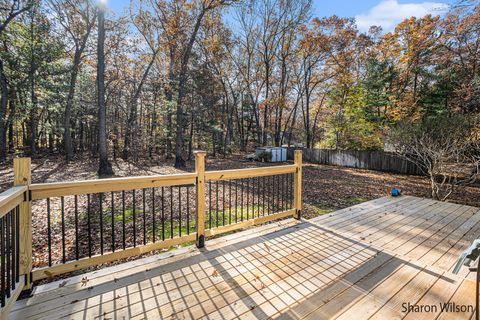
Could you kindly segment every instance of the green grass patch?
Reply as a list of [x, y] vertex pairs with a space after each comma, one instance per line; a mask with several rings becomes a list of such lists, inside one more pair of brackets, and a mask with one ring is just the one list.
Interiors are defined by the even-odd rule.
[[368, 201], [368, 199], [360, 197], [350, 197], [352, 198], [347, 198], [346, 201], [349, 205], [355, 205]]

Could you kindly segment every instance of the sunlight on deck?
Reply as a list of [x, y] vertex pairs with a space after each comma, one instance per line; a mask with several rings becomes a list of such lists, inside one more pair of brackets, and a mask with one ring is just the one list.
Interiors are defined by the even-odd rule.
[[16, 302], [10, 316], [11, 319], [145, 319], [182, 319], [199, 318], [222, 319], [264, 319], [269, 318], [294, 319], [300, 318], [315, 319], [361, 319], [426, 318], [468, 319], [473, 313], [445, 313], [435, 312], [407, 314], [403, 309], [405, 303], [430, 305], [449, 302], [465, 305], [474, 305], [474, 282], [469, 280], [465, 269], [460, 276], [452, 275], [451, 269], [460, 252], [476, 237], [480, 228], [480, 209], [471, 207], [406, 196], [398, 198], [381, 198], [310, 220], [300, 222], [290, 219], [208, 241], [205, 249], [199, 250], [192, 246], [122, 264], [37, 287], [32, 297]]

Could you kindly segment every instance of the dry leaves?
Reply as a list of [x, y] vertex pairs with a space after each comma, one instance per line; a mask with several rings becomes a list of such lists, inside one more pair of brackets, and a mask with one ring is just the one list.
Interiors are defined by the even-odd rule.
[[81, 280], [82, 287], [88, 285], [86, 284], [90, 281], [89, 280], [87, 277], [83, 277]]

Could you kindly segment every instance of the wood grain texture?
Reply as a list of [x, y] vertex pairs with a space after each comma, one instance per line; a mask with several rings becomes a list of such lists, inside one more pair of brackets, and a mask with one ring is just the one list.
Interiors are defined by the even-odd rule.
[[162, 176], [145, 176], [121, 178], [116, 178], [68, 182], [33, 184], [29, 187], [32, 193], [32, 200], [43, 199], [50, 197], [57, 197], [71, 195], [91, 194], [103, 192], [120, 191], [167, 186], [174, 186], [190, 184], [195, 184], [197, 175], [194, 173], [187, 173], [183, 174], [174, 174]]
[[[24, 285], [25, 289], [30, 289], [32, 285], [31, 280], [29, 276], [33, 266], [32, 255], [32, 221], [31, 202], [28, 194], [25, 194], [22, 200], [29, 200], [27, 201], [22, 201], [19, 206], [19, 249], [20, 253], [19, 262], [19, 273], [22, 275], [27, 275]], [[31, 184], [31, 158], [14, 158], [14, 186], [21, 187], [29, 189]]]
[[29, 189], [25, 186], [17, 186], [9, 189], [0, 194], [0, 218], [2, 217], [13, 209], [18, 205], [24, 201], [24, 193]]
[[206, 151], [195, 151], [195, 172], [197, 177], [196, 180], [196, 202], [195, 200], [197, 215], [197, 219], [196, 228], [197, 232], [196, 241], [197, 247], [203, 247], [205, 240], [205, 159]]
[[256, 168], [238, 169], [230, 170], [208, 171], [205, 174], [205, 181], [213, 181], [230, 180], [257, 177], [286, 174], [296, 172], [296, 165], [284, 165], [282, 166], [262, 167]]
[[[458, 277], [436, 262], [451, 255], [452, 249], [460, 244], [466, 245], [474, 230], [480, 229], [478, 208], [446, 203], [406, 196], [398, 198], [384, 198], [355, 206], [352, 210], [342, 210], [311, 221], [283, 220], [208, 241], [204, 249], [189, 247], [154, 257], [150, 257], [38, 287], [38, 293], [26, 300], [18, 301], [12, 310], [11, 319], [88, 319], [92, 318], [133, 319], [401, 319], [468, 319], [473, 315], [469, 311], [457, 314], [437, 312], [423, 313], [406, 312], [402, 304], [436, 304], [448, 302], [470, 305], [474, 304], [473, 282], [463, 275]], [[85, 287], [81, 282], [82, 276], [90, 279]], [[398, 241], [398, 249], [392, 244]]]

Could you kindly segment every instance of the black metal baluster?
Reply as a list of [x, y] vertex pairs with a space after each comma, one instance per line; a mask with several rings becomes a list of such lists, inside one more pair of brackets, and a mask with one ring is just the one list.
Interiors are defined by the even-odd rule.
[[250, 190], [249, 188], [250, 178], [247, 178], [246, 181], [247, 196], [246, 207], [247, 212], [246, 217], [247, 215], [247, 221], [249, 218], [249, 206]]
[[294, 178], [294, 174], [292, 174], [294, 173], [290, 174], [290, 209], [293, 209], [293, 197], [294, 199], [293, 190]]
[[173, 229], [174, 231], [173, 222], [173, 187], [170, 187], [170, 204], [171, 208], [170, 213], [170, 238], [173, 238]]
[[87, 194], [87, 223], [88, 241], [88, 249], [89, 257], [93, 256], [92, 255], [92, 248], [91, 244], [92, 240], [91, 235], [91, 215], [90, 217], [91, 211], [91, 207], [90, 194]]
[[144, 187], [142, 190], [142, 200], [143, 218], [143, 243], [145, 246], [146, 242], [146, 200], [145, 202], [146, 195]]
[[11, 247], [12, 245], [11, 252], [12, 267], [11, 269], [12, 289], [13, 291], [15, 288], [15, 281], [16, 277], [15, 273], [16, 269], [16, 237], [15, 233], [16, 221], [14, 209], [10, 211], [11, 227]]
[[266, 202], [265, 206], [266, 206], [265, 210], [267, 213], [267, 217], [270, 213], [270, 176], [266, 176], [265, 179], [265, 200]]
[[112, 239], [111, 250], [113, 252], [115, 252], [115, 217], [114, 192], [111, 192], [111, 235]]
[[135, 248], [136, 246], [136, 190], [133, 190], [132, 192], [133, 196], [132, 201], [132, 209], [133, 227], [133, 244]]
[[273, 175], [275, 176], [272, 176], [272, 212], [271, 212], [272, 214], [275, 213], [277, 208], [275, 207], [276, 203], [276, 199], [275, 194], [276, 196], [276, 189], [275, 191], [276, 185], [276, 181], [277, 175]]
[[125, 191], [122, 191], [122, 238], [123, 244], [122, 242], [123, 248], [124, 251], [126, 248], [126, 212], [125, 195]]
[[154, 244], [156, 241], [156, 234], [157, 230], [156, 229], [155, 204], [155, 188], [152, 188], [152, 225], [153, 229], [152, 234], [152, 240]]
[[271, 181], [270, 180], [271, 176], [267, 176], [266, 179], [266, 215], [268, 216], [270, 213], [270, 201], [271, 197], [270, 190], [270, 185]]
[[5, 253], [5, 240], [4, 242], [5, 232], [4, 228], [5, 226], [5, 216], [1, 218], [0, 219], [0, 249], [1, 255], [0, 274], [0, 278], [1, 284], [0, 282], [1, 307], [5, 307]]
[[222, 214], [222, 220], [223, 224], [221, 225], [225, 226], [225, 180], [222, 180], [222, 191], [223, 195], [222, 202], [223, 213]]
[[275, 192], [275, 180], [276, 176], [274, 175], [275, 176], [271, 176], [271, 212], [270, 212], [271, 214], [275, 213], [275, 199], [276, 201]]
[[76, 260], [79, 260], [79, 246], [78, 227], [78, 197], [76, 194], [74, 197], [74, 210], [75, 236], [75, 254]]
[[273, 214], [274, 212], [274, 203], [275, 199], [274, 188], [275, 181], [274, 180], [275, 176], [270, 176], [270, 183], [269, 188], [270, 186], [269, 193], [270, 197], [269, 200], [270, 206], [270, 210], [269, 214]]
[[64, 264], [66, 260], [65, 251], [65, 199], [63, 196], [61, 198], [60, 196], [60, 200], [62, 212], [62, 260]]
[[288, 210], [289, 209], [288, 206], [288, 175], [284, 175], [284, 210]]
[[263, 184], [262, 193], [262, 216], [265, 216], [265, 204], [266, 182], [267, 177], [262, 177], [262, 186]]
[[277, 204], [276, 202], [277, 207], [276, 208], [277, 212], [279, 212], [283, 211], [282, 206], [282, 197], [283, 199], [282, 192], [282, 176], [280, 175], [278, 175], [276, 179], [277, 179], [277, 187], [276, 185], [277, 191]]
[[16, 213], [15, 215], [16, 219], [16, 231], [17, 229], [16, 236], [16, 282], [20, 281], [19, 280], [19, 276], [20, 256], [20, 218], [20, 209], [18, 205], [15, 209]]
[[10, 259], [11, 251], [10, 253], [11, 248], [10, 243], [10, 214], [9, 212], [6, 216], [5, 214], [6, 230], [5, 240], [6, 246], [6, 251], [5, 253], [7, 261], [6, 262], [6, 295], [8, 299], [10, 297], [11, 289], [11, 263]]
[[179, 221], [178, 223], [179, 237], [181, 237], [182, 219], [181, 201], [181, 187], [182, 186], [178, 187], [178, 191], [179, 209]]
[[240, 210], [241, 216], [241, 220], [243, 223], [244, 217], [244, 181], [245, 180], [241, 179], [240, 180], [241, 186], [240, 184], [241, 190], [241, 206]]
[[278, 195], [277, 204], [277, 209], [279, 212], [283, 211], [282, 203], [283, 195], [282, 191], [283, 193], [282, 181], [283, 175], [279, 175], [277, 178], [278, 182], [277, 191], [278, 192], [277, 197]]
[[216, 224], [217, 228], [219, 225], [219, 213], [218, 215], [219, 207], [219, 183], [220, 182], [216, 181]]
[[255, 184], [256, 186], [256, 209], [257, 217], [260, 217], [260, 189], [261, 191], [260, 185], [261, 177], [257, 177], [255, 178], [256, 182]]
[[208, 181], [209, 189], [209, 227], [211, 230], [212, 226], [212, 185], [211, 181]]
[[286, 203], [287, 209], [291, 209], [290, 204], [290, 174], [287, 174], [286, 181]]
[[162, 233], [162, 241], [165, 240], [165, 205], [164, 187], [162, 187], [161, 195], [162, 199], [161, 211], [161, 215]]
[[251, 180], [251, 190], [252, 196], [251, 200], [252, 210], [252, 217], [254, 220], [255, 216], [255, 212], [256, 206], [255, 202], [256, 184], [256, 177], [252, 177]]
[[48, 251], [48, 256], [49, 266], [52, 266], [51, 246], [51, 217], [50, 202], [50, 198], [47, 198], [47, 233]]
[[191, 234], [190, 233], [190, 220], [189, 222], [190, 214], [190, 186], [187, 186], [187, 210], [186, 208], [187, 213], [186, 217], [187, 231], [187, 235]]
[[280, 176], [277, 176], [277, 184], [278, 182], [277, 189], [277, 212], [279, 212], [283, 211], [282, 204], [282, 197], [283, 199], [282, 190], [282, 175], [278, 175]]
[[232, 219], [231, 210], [232, 207], [231, 196], [232, 198], [231, 183], [233, 181], [229, 180], [229, 224], [233, 223], [232, 222]]
[[255, 201], [256, 187], [257, 177], [253, 177], [252, 180], [252, 213], [254, 220], [255, 218], [256, 205]]
[[236, 180], [235, 183], [235, 223], [239, 222], [238, 221], [238, 180]]
[[100, 227], [100, 251], [103, 256], [104, 249], [103, 227], [103, 193], [99, 193], [99, 209]]

